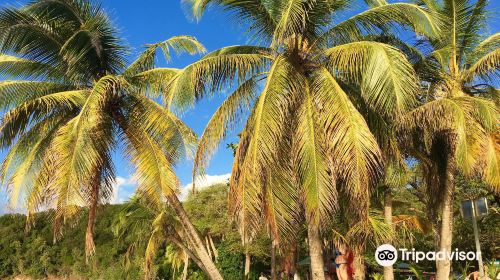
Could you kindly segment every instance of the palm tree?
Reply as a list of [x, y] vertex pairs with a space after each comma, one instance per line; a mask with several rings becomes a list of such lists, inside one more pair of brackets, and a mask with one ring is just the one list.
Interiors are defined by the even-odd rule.
[[200, 259], [212, 279], [221, 278], [176, 195], [179, 183], [172, 166], [193, 148], [196, 142], [196, 135], [173, 114], [148, 97], [154, 94], [175, 70], [166, 68], [154, 68], [156, 49], [161, 48], [168, 60], [171, 50], [193, 54], [205, 51], [203, 46], [191, 36], [178, 36], [148, 47], [135, 61], [125, 68], [124, 55], [125, 49], [116, 35], [116, 31], [101, 8], [81, 0], [38, 0], [20, 8], [4, 8], [0, 13], [0, 73], [14, 79], [1, 82], [1, 110], [8, 110], [0, 124], [0, 146], [9, 150], [1, 169], [2, 179], [7, 181], [13, 200], [17, 202], [22, 195], [30, 214], [43, 207], [55, 207], [55, 233], [59, 234], [62, 223], [77, 213], [80, 206], [89, 205], [89, 217], [85, 243], [87, 256], [92, 255], [95, 249], [93, 238], [94, 222], [98, 204], [107, 200], [111, 196], [114, 179], [114, 167], [110, 153], [122, 143], [125, 147], [125, 154], [135, 166], [139, 193], [149, 199], [152, 204], [162, 204], [165, 198], [177, 214]]
[[[321, 225], [327, 224], [337, 207], [337, 190], [346, 194], [358, 223], [367, 223], [370, 187], [380, 178], [383, 162], [379, 147], [363, 116], [358, 110], [359, 105], [371, 108], [385, 119], [392, 119], [411, 108], [416, 94], [417, 84], [412, 67], [401, 52], [387, 44], [360, 40], [368, 32], [379, 32], [381, 27], [391, 28], [399, 22], [423, 33], [435, 33], [437, 29], [425, 9], [413, 4], [401, 3], [377, 6], [336, 25], [331, 25], [331, 18], [347, 6], [346, 2], [325, 0], [307, 1], [300, 0], [266, 1], [260, 0], [228, 1], [191, 0], [193, 14], [200, 17], [209, 5], [221, 6], [241, 19], [247, 20], [251, 37], [260, 44], [252, 46], [231, 46], [213, 52], [181, 70], [164, 87], [165, 104], [174, 108], [184, 108], [192, 105], [196, 100], [237, 82], [236, 90], [231, 93], [211, 118], [201, 138], [196, 155], [193, 178], [201, 174], [209, 158], [222, 139], [238, 120], [246, 119], [234, 161], [231, 183], [231, 209], [249, 236], [260, 227], [263, 216], [276, 241], [295, 234], [293, 221], [304, 208], [307, 223], [313, 279], [324, 279], [323, 268]], [[356, 248], [361, 256], [364, 246], [361, 241]], [[357, 277], [363, 278], [365, 273], [357, 273]]]
[[176, 275], [178, 270], [183, 266], [183, 270], [180, 279], [185, 280], [187, 279], [187, 271], [189, 264], [189, 258], [185, 251], [184, 250], [180, 250], [177, 248], [173, 246], [167, 246], [165, 256], [166, 254], [166, 262], [170, 264], [173, 269], [172, 278], [172, 279], [176, 279]]
[[[14, 203], [18, 202], [20, 193], [25, 191], [28, 214], [32, 213], [45, 201], [52, 200], [57, 209], [55, 231], [59, 231], [60, 221], [63, 215], [68, 217], [76, 212], [76, 205], [89, 204], [89, 220], [86, 236], [86, 250], [88, 255], [94, 250], [93, 237], [93, 222], [99, 200], [108, 198], [110, 194], [113, 172], [110, 162], [110, 148], [113, 142], [111, 123], [102, 115], [90, 113], [100, 107], [97, 97], [108, 88], [112, 89], [114, 80], [111, 76], [124, 67], [124, 56], [126, 49], [116, 35], [116, 31], [102, 10], [82, 1], [36, 1], [20, 8], [3, 8], [0, 14], [0, 34], [1, 74], [14, 79], [1, 82], [2, 100], [1, 109], [8, 111], [2, 118], [1, 129], [1, 147], [10, 149], [2, 164], [2, 179], [7, 179]], [[102, 138], [99, 142], [87, 141], [83, 142], [80, 137], [95, 130], [93, 139]], [[77, 158], [79, 149], [88, 149], [88, 158]], [[85, 126], [91, 120], [93, 128]], [[91, 154], [98, 149], [99, 154]], [[57, 151], [56, 144], [61, 145]], [[93, 103], [87, 102], [90, 97]]]
[[[190, 259], [194, 261], [200, 269], [206, 272], [206, 269], [193, 250], [188, 238], [183, 231], [182, 225], [174, 215], [171, 209], [163, 205], [157, 205], [160, 207], [152, 207], [139, 197], [136, 197], [127, 203], [128, 205], [120, 215], [114, 225], [114, 234], [120, 238], [127, 238], [132, 241], [127, 251], [126, 257], [129, 259], [131, 254], [143, 254], [144, 260], [144, 265], [145, 279], [154, 279], [155, 275], [152, 269], [153, 263], [160, 247], [165, 244], [172, 254], [167, 254], [168, 261], [178, 269], [184, 264], [184, 269], [182, 277], [187, 276], [185, 270], [188, 265]], [[135, 249], [143, 246], [145, 247], [144, 253]]]
[[[399, 129], [403, 145], [415, 157], [420, 161], [424, 170], [424, 182], [429, 193], [432, 212], [430, 216], [435, 226], [436, 250], [450, 252], [452, 244], [454, 176], [458, 171], [467, 176], [480, 175], [497, 192], [500, 188], [500, 164], [498, 138], [494, 137], [498, 130], [498, 92], [494, 87], [500, 65], [500, 33], [484, 38], [486, 23], [486, 1], [480, 0], [474, 2], [469, 0], [446, 0], [442, 2], [429, 0], [424, 2], [434, 16], [444, 21], [447, 28], [438, 39], [428, 39], [419, 44], [427, 51], [416, 65], [418, 71], [424, 82], [424, 88], [421, 93], [420, 106], [410, 112], [401, 120]], [[449, 279], [451, 260], [436, 260], [437, 280]]]

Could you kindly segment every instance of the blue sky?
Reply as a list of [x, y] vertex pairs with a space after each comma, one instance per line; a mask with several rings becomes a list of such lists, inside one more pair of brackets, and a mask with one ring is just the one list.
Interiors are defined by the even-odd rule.
[[[120, 30], [121, 35], [132, 49], [131, 59], [141, 51], [144, 44], [158, 42], [176, 35], [193, 35], [210, 51], [227, 45], [243, 44], [247, 42], [241, 25], [228, 15], [214, 10], [207, 12], [202, 19], [198, 22], [188, 17], [186, 9], [179, 0], [101, 0], [103, 6]], [[204, 100], [197, 104], [196, 108], [185, 113], [182, 118], [198, 135], [202, 133], [204, 126], [223, 99], [223, 95], [209, 100]], [[221, 144], [219, 150], [213, 158], [206, 173], [214, 177], [208, 177], [212, 182], [226, 178], [231, 169], [232, 161], [232, 151], [226, 148], [226, 143], [238, 140], [232, 135], [225, 142]], [[131, 177], [134, 169], [117, 153], [115, 157], [117, 181], [119, 186], [117, 194], [117, 201], [122, 201], [133, 193], [135, 186]], [[177, 166], [176, 171], [184, 187], [191, 182], [191, 172], [192, 162], [186, 161]], [[495, 18], [490, 25], [490, 33], [499, 31], [498, 13], [500, 5], [499, 0], [490, 0], [491, 13]], [[187, 64], [196, 60], [199, 56], [182, 55], [184, 56], [174, 58], [168, 67], [183, 67]], [[6, 200], [6, 194], [0, 191], [0, 213], [5, 210]], [[18, 5], [21, 1], [0, 0], [0, 5], [11, 4]], [[166, 62], [159, 60], [159, 66], [166, 66]], [[355, 4], [358, 10], [363, 4]], [[352, 14], [354, 10], [344, 14], [344, 16]]]
[[[210, 51], [229, 45], [244, 44], [246, 41], [236, 25], [232, 23], [228, 16], [218, 13], [208, 13], [200, 22], [189, 17], [187, 9], [177, 0], [151, 0], [139, 1], [103, 0], [102, 4], [112, 19], [120, 29], [121, 35], [132, 48], [132, 58], [141, 51], [144, 44], [158, 42], [176, 35], [190, 35], [195, 37]], [[181, 116], [182, 120], [200, 136], [210, 117], [223, 100], [223, 95], [210, 99], [205, 99], [198, 103], [195, 109], [191, 109]], [[206, 171], [206, 175], [213, 176], [228, 174], [231, 170], [232, 160], [232, 151], [226, 148], [226, 143], [238, 140], [233, 137], [228, 137], [227, 141], [221, 144], [218, 152], [214, 157]], [[135, 187], [130, 177], [134, 169], [126, 163], [118, 153], [115, 157], [117, 176], [124, 178], [126, 182], [118, 189], [118, 199], [121, 201], [132, 193]], [[183, 186], [191, 183], [191, 175], [192, 161], [185, 160], [175, 168]], [[199, 56], [183, 55], [179, 57], [174, 57], [171, 62], [167, 64], [161, 58], [158, 62], [159, 66], [178, 67], [183, 67], [199, 58]], [[222, 177], [210, 177], [211, 181]]]

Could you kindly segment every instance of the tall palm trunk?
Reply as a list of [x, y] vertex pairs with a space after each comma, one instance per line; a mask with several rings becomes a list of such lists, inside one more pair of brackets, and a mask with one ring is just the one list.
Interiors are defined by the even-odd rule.
[[187, 280], [188, 272], [189, 262], [189, 258], [188, 254], [185, 254], [184, 263], [184, 265], [181, 279], [183, 280]]
[[285, 272], [287, 280], [295, 271], [296, 269], [296, 259], [297, 259], [296, 255], [297, 247], [294, 241], [293, 245], [289, 245], [286, 249], [284, 254], [283, 265], [283, 271]]
[[443, 194], [441, 212], [441, 220], [439, 232], [439, 251], [444, 253], [445, 258], [440, 260], [436, 259], [436, 280], [448, 280], [450, 275], [451, 265], [451, 260], [448, 259], [448, 253], [451, 253], [453, 221], [453, 202], [454, 184], [455, 160], [453, 156], [449, 156], [447, 160], [445, 172], [444, 176], [445, 176], [443, 184]]
[[247, 247], [245, 250], [245, 258], [244, 275], [244, 279], [247, 280], [249, 279], [250, 274], [251, 256]]
[[276, 265], [276, 243], [273, 239], [272, 243], [271, 252], [271, 280], [277, 280]]
[[209, 233], [208, 237], [210, 244], [211, 247], [214, 255], [215, 262], [217, 262], [218, 258], [219, 254], [218, 256], [218, 251], [216, 247], [215, 246], [212, 236]]
[[[392, 197], [391, 188], [387, 187], [384, 194], [384, 215], [385, 221], [391, 229], [392, 231]], [[384, 267], [383, 272], [384, 276], [384, 280], [394, 280], [394, 276], [393, 265]]]
[[298, 244], [296, 244], [295, 250], [296, 254], [294, 262], [294, 272], [293, 279], [296, 280], [300, 280], [300, 274], [298, 268], [298, 263], [300, 259], [298, 247]]
[[354, 257], [353, 260], [354, 280], [364, 280], [366, 272], [365, 267], [364, 255], [365, 251], [364, 246], [360, 245], [357, 245], [353, 250]]
[[308, 225], [308, 234], [309, 252], [311, 265], [311, 274], [312, 280], [325, 280], [324, 269], [324, 264], [322, 246], [322, 241], [320, 236], [319, 225], [309, 222]]
[[167, 200], [179, 219], [185, 232], [189, 237], [192, 241], [195, 252], [199, 259], [203, 264], [209, 277], [213, 280], [224, 280], [210, 257], [198, 233], [190, 221], [188, 216], [177, 197], [175, 194], [167, 195]]
[[86, 262], [88, 263], [89, 259], [95, 252], [94, 236], [94, 231], [96, 215], [98, 203], [99, 195], [99, 180], [94, 180], [94, 183], [92, 187], [91, 194], [91, 202], [89, 208], [88, 220], [85, 238], [85, 246]]

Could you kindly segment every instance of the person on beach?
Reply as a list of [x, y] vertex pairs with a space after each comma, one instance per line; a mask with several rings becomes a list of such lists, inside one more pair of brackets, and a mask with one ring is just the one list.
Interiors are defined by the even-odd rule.
[[347, 246], [347, 245], [339, 241], [336, 245], [337, 249], [336, 250], [336, 254], [335, 263], [336, 273], [338, 280], [348, 280], [350, 279], [348, 270], [350, 262], [350, 251]]

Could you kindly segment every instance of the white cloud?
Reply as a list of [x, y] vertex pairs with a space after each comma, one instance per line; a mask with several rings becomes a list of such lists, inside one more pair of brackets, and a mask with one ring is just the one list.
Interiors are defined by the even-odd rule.
[[132, 196], [134, 192], [129, 189], [135, 189], [137, 182], [136, 178], [132, 177], [134, 176], [129, 176], [128, 178], [120, 177], [120, 176], [115, 178], [115, 182], [113, 186], [113, 198], [111, 199], [111, 203], [114, 204], [122, 203]]
[[[120, 176], [115, 178], [115, 182], [113, 186], [113, 196], [111, 200], [111, 204], [116, 204], [123, 203], [129, 199], [133, 195], [137, 185], [137, 180], [132, 176], [127, 177], [129, 178], [121, 177]], [[231, 174], [227, 173], [228, 174], [216, 175], [206, 175], [202, 177], [197, 177], [195, 186], [197, 190], [202, 189], [215, 184], [228, 182]], [[182, 201], [186, 199], [188, 195], [192, 190], [192, 181], [191, 183], [181, 186], [181, 190], [179, 198]]]
[[[232, 174], [228, 173], [227, 174], [217, 175], [205, 175], [202, 177], [198, 177], [195, 184], [196, 190], [199, 190], [215, 184], [222, 183], [227, 183], [229, 180], [231, 175]], [[193, 184], [192, 182], [190, 183], [185, 185], [181, 187], [181, 192], [178, 198], [182, 201], [186, 199], [190, 191], [191, 193], [193, 185]]]

